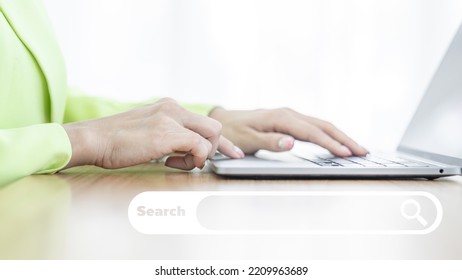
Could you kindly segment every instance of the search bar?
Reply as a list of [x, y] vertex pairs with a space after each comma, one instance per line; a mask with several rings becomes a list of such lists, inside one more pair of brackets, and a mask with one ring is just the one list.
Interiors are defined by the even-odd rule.
[[364, 192], [312, 191], [297, 192], [291, 191], [263, 191], [259, 192], [146, 192], [138, 194], [131, 202], [128, 209], [128, 216], [132, 225], [137, 231], [147, 234], [426, 234], [435, 230], [442, 221], [443, 213], [440, 201], [431, 193], [416, 191]]

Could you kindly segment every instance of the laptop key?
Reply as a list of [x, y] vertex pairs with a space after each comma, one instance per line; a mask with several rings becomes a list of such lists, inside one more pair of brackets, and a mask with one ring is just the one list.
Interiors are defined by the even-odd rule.
[[332, 162], [318, 161], [316, 162], [312, 162], [318, 165], [319, 166], [338, 166], [338, 165]]
[[348, 159], [352, 161], [362, 165], [366, 167], [377, 167], [382, 166], [384, 165], [374, 162], [370, 161], [360, 157], [349, 157]]
[[350, 161], [346, 159], [342, 158], [333, 158], [332, 161], [338, 164], [343, 165], [358, 165], [358, 163]]
[[389, 160], [385, 159], [374, 156], [369, 155], [365, 157], [363, 157], [363, 159], [367, 159], [367, 160], [381, 164], [393, 163]]
[[318, 164], [321, 166], [341, 166], [341, 165], [335, 162], [319, 162]]

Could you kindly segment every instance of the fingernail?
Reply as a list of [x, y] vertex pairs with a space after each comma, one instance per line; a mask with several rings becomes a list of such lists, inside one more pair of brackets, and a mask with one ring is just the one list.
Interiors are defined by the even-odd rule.
[[234, 151], [238, 154], [240, 158], [244, 158], [245, 156], [244, 152], [238, 147], [236, 146], [234, 146]]
[[345, 146], [341, 146], [340, 149], [343, 154], [345, 154], [345, 156], [351, 156], [352, 154], [352, 152]]
[[291, 137], [284, 137], [280, 139], [278, 143], [278, 147], [282, 150], [289, 150], [293, 147], [295, 139]]

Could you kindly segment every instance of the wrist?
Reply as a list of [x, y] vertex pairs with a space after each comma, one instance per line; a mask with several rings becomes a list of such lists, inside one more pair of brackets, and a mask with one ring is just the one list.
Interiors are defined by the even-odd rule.
[[71, 159], [65, 168], [68, 168], [76, 166], [89, 165], [94, 165], [96, 161], [95, 158], [95, 152], [93, 148], [96, 143], [93, 142], [90, 135], [89, 130], [86, 126], [80, 123], [71, 123], [69, 124], [64, 124], [63, 126], [69, 138], [71, 144], [72, 150], [72, 154]]

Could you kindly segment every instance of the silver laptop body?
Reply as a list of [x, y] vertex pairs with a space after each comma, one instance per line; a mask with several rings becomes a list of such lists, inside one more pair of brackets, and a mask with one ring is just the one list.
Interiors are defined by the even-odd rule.
[[303, 154], [295, 152], [278, 155], [274, 154], [266, 154], [254, 156], [247, 156], [243, 159], [214, 158], [209, 162], [210, 167], [216, 174], [228, 176], [251, 177], [289, 177], [360, 178], [417, 178], [421, 177], [431, 179], [446, 176], [461, 175], [462, 171], [462, 24], [458, 30], [443, 59], [432, 79], [395, 153], [390, 157], [386, 155], [370, 155], [366, 157], [335, 158], [331, 155], [319, 155]]

